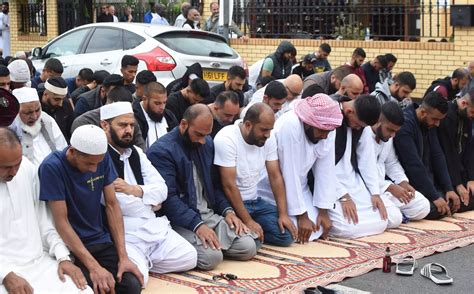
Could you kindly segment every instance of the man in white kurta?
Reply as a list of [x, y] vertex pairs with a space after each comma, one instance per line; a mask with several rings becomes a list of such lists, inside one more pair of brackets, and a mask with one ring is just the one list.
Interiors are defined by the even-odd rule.
[[[86, 285], [85, 279], [80, 270], [71, 263], [69, 256], [69, 251], [56, 231], [44, 202], [39, 201], [38, 178], [35, 166], [26, 158], [21, 156], [21, 145], [13, 132], [4, 128], [0, 128], [0, 264], [0, 293], [14, 292], [14, 288], [26, 290], [33, 289], [35, 293], [93, 293]], [[70, 276], [63, 278], [58, 275], [58, 266], [61, 273], [71, 275], [83, 290], [79, 289], [74, 283]]]
[[127, 102], [117, 102], [112, 104], [106, 105], [101, 108], [101, 125], [107, 135], [109, 146], [108, 151], [119, 177], [114, 183], [117, 198], [120, 204], [124, 218], [126, 249], [129, 257], [138, 267], [144, 276], [146, 285], [148, 278], [148, 272], [162, 273], [186, 271], [195, 267], [197, 262], [197, 253], [194, 247], [172, 229], [166, 216], [156, 217], [154, 212], [159, 210], [162, 203], [166, 200], [168, 191], [165, 181], [152, 165], [140, 148], [133, 146], [133, 131], [135, 120], [131, 104]]
[[9, 11], [9, 7], [8, 3], [2, 5], [2, 11], [0, 14], [0, 47], [3, 51], [3, 55], [4, 57], [9, 56], [11, 55], [10, 48], [10, 24]]
[[340, 102], [344, 118], [342, 126], [336, 130], [336, 176], [342, 189], [347, 193], [337, 201], [334, 209], [329, 211], [332, 226], [330, 234], [336, 237], [347, 238], [356, 238], [383, 233], [390, 222], [395, 223], [400, 223], [402, 218], [400, 211], [389, 201], [384, 201], [380, 194], [380, 189], [376, 161], [374, 154], [374, 147], [371, 127], [366, 127], [377, 123], [380, 113], [380, 105], [374, 96], [362, 95], [353, 100], [345, 97]]
[[[414, 189], [409, 183], [409, 181], [399, 161], [394, 148], [393, 142], [393, 138], [400, 129], [404, 122], [404, 117], [403, 112], [396, 102], [388, 102], [383, 105], [379, 121], [376, 125], [372, 126], [372, 137], [374, 141], [374, 154], [377, 161], [377, 167], [379, 178], [380, 188], [380, 192], [385, 201], [387, 200], [393, 203], [394, 206], [398, 207], [403, 215], [410, 220], [418, 220], [422, 219], [428, 215], [430, 211], [430, 203], [422, 194]], [[389, 228], [398, 227], [399, 223], [389, 223]]]
[[[284, 179], [287, 198], [288, 213], [298, 228], [298, 240], [302, 242], [312, 241], [320, 237], [325, 229], [327, 234], [329, 227], [323, 227], [330, 224], [327, 210], [333, 208], [334, 204], [340, 196], [334, 189], [336, 181], [335, 176], [335, 134], [333, 130], [341, 125], [343, 116], [338, 104], [325, 94], [317, 94], [295, 103], [295, 108], [284, 114], [276, 121], [273, 133], [277, 140], [280, 168]], [[274, 201], [267, 173], [264, 174], [258, 185], [258, 194], [270, 201]], [[311, 169], [315, 177], [313, 194], [308, 184], [308, 173]]]
[[13, 90], [13, 94], [18, 100], [20, 104], [20, 109], [18, 117], [16, 119], [22, 130], [22, 143], [23, 155], [29, 159], [37, 168], [40, 165], [44, 158], [52, 152], [63, 149], [67, 147], [67, 143], [59, 127], [54, 119], [41, 110], [41, 104], [36, 90], [28, 87], [25, 87]]

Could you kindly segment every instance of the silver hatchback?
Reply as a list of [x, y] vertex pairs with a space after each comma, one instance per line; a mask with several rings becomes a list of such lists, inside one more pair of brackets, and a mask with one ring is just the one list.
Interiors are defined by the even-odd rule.
[[78, 27], [66, 32], [50, 41], [42, 48], [33, 48], [31, 60], [38, 71], [42, 70], [46, 61], [50, 58], [57, 58], [62, 62], [64, 69], [63, 78], [75, 77], [81, 69], [86, 67], [94, 70], [106, 70], [112, 73], [120, 73], [121, 60], [124, 55], [135, 55], [140, 61], [138, 70], [147, 69], [154, 72], [159, 82], [166, 86], [171, 82], [183, 76], [187, 68], [192, 64], [198, 62], [203, 68], [204, 79], [212, 86], [226, 80], [228, 70], [231, 66], [238, 65], [245, 68], [245, 64], [239, 54], [227, 44], [225, 38], [213, 33], [195, 30], [187, 30], [174, 27], [136, 23], [95, 23]]

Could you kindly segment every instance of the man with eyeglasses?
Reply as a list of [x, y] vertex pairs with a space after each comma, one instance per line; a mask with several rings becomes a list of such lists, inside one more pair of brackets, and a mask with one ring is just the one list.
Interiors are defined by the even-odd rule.
[[[255, 92], [251, 100], [241, 113], [239, 117], [243, 119], [248, 108], [250, 108], [254, 103], [262, 102], [270, 105], [270, 107], [274, 110], [275, 114], [275, 118], [277, 119], [284, 113], [292, 109], [292, 103], [298, 98], [300, 98], [301, 93], [303, 89], [303, 82], [299, 75], [293, 74], [284, 79], [273, 81], [282, 85], [283, 85], [279, 91], [279, 93], [275, 93], [268, 96], [267, 87], [274, 82], [268, 84], [264, 87]], [[273, 104], [273, 106], [265, 101], [265, 95], [268, 98], [273, 98], [282, 96], [285, 91], [285, 100], [281, 104], [277, 110]]]

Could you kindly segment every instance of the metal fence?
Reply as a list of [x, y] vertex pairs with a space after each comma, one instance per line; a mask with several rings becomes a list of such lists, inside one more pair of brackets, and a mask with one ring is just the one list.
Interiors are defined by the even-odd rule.
[[19, 4], [19, 10], [20, 20], [19, 32], [23, 34], [28, 34], [32, 33], [34, 34], [38, 34], [42, 36], [46, 36], [47, 32], [46, 17], [47, 15], [46, 6], [41, 4]]
[[396, 40], [417, 41], [420, 37], [443, 38], [450, 38], [454, 32], [449, 23], [449, 2], [441, 0], [433, 1], [406, 0], [402, 1], [378, 0], [269, 0], [234, 0], [234, 21], [241, 26], [244, 32], [254, 38], [342, 39], [363, 39], [367, 36], [375, 40]]
[[[164, 17], [169, 22], [172, 26], [177, 16], [181, 13], [179, 5], [175, 3], [177, 1], [171, 1], [167, 4], [165, 4], [166, 8]], [[113, 5], [115, 8], [115, 14], [120, 20], [124, 13], [125, 8], [129, 5], [122, 2], [112, 2], [108, 1], [107, 3], [97, 3], [94, 8], [97, 16], [101, 14], [100, 8], [104, 5]], [[149, 11], [150, 8], [149, 5], [142, 6], [138, 5], [135, 5], [131, 7], [132, 11], [133, 22], [143, 22], [145, 14]], [[202, 10], [202, 0], [193, 0], [195, 1], [190, 1], [191, 3]]]

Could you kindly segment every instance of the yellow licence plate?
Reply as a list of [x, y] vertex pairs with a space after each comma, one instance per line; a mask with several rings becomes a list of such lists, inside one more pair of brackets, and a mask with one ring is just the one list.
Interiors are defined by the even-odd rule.
[[223, 71], [213, 71], [203, 70], [203, 74], [204, 80], [217, 81], [226, 81], [227, 79], [227, 72]]

